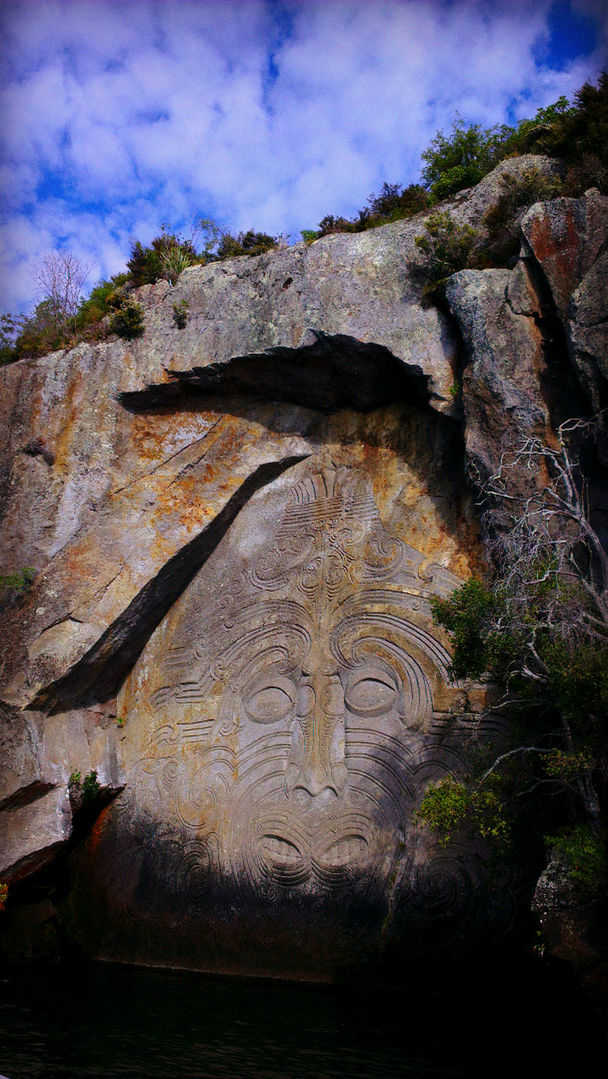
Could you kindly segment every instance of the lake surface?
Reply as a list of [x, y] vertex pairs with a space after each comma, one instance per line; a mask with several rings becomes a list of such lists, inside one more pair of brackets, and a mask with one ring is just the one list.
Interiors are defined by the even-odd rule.
[[515, 1075], [585, 1075], [601, 1048], [585, 1006], [549, 980], [526, 977], [516, 989], [475, 983], [422, 995], [397, 991], [353, 990], [317, 986], [253, 981], [97, 964], [72, 970], [21, 970], [4, 975], [0, 987], [0, 1074], [11, 1079], [79, 1079], [121, 1077], [137, 1079], [365, 1079], [505, 1077]]

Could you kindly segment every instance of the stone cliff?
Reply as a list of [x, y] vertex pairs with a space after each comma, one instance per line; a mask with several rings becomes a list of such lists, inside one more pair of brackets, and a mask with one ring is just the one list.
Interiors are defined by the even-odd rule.
[[[1, 368], [0, 572], [36, 569], [34, 584], [2, 611], [0, 722], [4, 766], [0, 796], [0, 874], [18, 900], [4, 918], [10, 951], [21, 938], [26, 952], [59, 935], [92, 956], [207, 970], [328, 978], [394, 953], [424, 958], [431, 946], [450, 954], [507, 935], [529, 902], [540, 866], [505, 864], [497, 876], [482, 843], [461, 842], [446, 850], [414, 815], [425, 790], [438, 777], [464, 774], [475, 741], [500, 737], [501, 719], [488, 710], [489, 686], [452, 681], [448, 637], [432, 620], [430, 602], [485, 566], [477, 507], [465, 473], [487, 476], [518, 437], [533, 434], [550, 441], [560, 420], [606, 405], [608, 200], [591, 190], [584, 197], [533, 205], [521, 219], [521, 254], [510, 269], [464, 270], [450, 278], [441, 310], [424, 298], [420, 281], [422, 216], [362, 233], [185, 270], [174, 287], [164, 281], [139, 289], [146, 334], [129, 344], [116, 338]], [[505, 175], [530, 163], [517, 158], [450, 203], [455, 219], [479, 226]], [[187, 300], [187, 325], [176, 326], [172, 306]]]

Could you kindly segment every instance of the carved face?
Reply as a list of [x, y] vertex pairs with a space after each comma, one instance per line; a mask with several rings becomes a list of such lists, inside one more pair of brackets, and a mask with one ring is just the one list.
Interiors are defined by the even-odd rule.
[[205, 618], [195, 611], [191, 622], [184, 620], [163, 661], [163, 684], [154, 694], [154, 705], [168, 720], [157, 730], [142, 769], [160, 801], [173, 799], [178, 820], [195, 836], [212, 835], [219, 867], [263, 898], [273, 887], [316, 891], [359, 881], [367, 888], [382, 884], [391, 873], [408, 811], [430, 758], [423, 731], [433, 723], [433, 687], [448, 682], [448, 655], [431, 634], [426, 593], [433, 577], [425, 577], [423, 556], [386, 535], [365, 475], [347, 468], [315, 474], [294, 487], [276, 531], [223, 592]]

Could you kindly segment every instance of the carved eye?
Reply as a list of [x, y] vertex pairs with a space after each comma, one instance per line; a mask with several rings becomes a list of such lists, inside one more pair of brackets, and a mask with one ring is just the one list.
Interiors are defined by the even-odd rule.
[[368, 847], [366, 840], [362, 837], [358, 835], [350, 835], [342, 837], [329, 846], [325, 852], [323, 858], [326, 864], [334, 866], [345, 866], [355, 862], [359, 862], [363, 856], [367, 855]]
[[244, 696], [244, 702], [247, 713], [252, 720], [259, 723], [274, 723], [285, 719], [291, 715], [294, 707], [295, 691], [292, 683], [287, 679], [280, 676], [269, 676], [265, 681], [256, 683], [250, 687]]
[[285, 864], [294, 864], [300, 861], [302, 857], [300, 852], [296, 846], [282, 837], [272, 834], [263, 835], [260, 845], [263, 854], [272, 862], [277, 862]]
[[393, 677], [379, 669], [372, 672], [366, 672], [353, 679], [346, 690], [345, 697], [346, 703], [350, 710], [364, 716], [372, 716], [384, 714], [394, 706], [398, 695], [398, 687]]

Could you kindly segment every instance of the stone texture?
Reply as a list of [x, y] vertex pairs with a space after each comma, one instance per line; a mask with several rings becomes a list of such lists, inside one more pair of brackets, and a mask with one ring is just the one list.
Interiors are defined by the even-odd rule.
[[30, 801], [51, 784], [45, 783], [42, 776], [39, 751], [40, 737], [40, 725], [31, 717], [0, 703], [0, 759], [2, 763], [2, 769], [0, 773], [0, 809], [13, 805]]
[[[573, 212], [564, 199], [527, 215], [525, 256], [512, 270], [462, 271], [447, 288], [453, 318], [422, 299], [416, 239], [425, 215], [359, 235], [338, 235], [262, 255], [184, 271], [175, 287], [163, 281], [138, 291], [147, 331], [141, 340], [86, 345], [0, 370], [0, 573], [31, 566], [40, 571], [31, 589], [2, 613], [0, 667], [3, 747], [8, 766], [0, 792], [4, 874], [16, 880], [44, 866], [67, 843], [86, 808], [69, 791], [70, 773], [96, 771], [101, 790], [92, 833], [71, 859], [70, 927], [87, 953], [110, 958], [237, 972], [332, 978], [386, 954], [449, 954], [507, 931], [518, 900], [517, 866], [488, 877], [484, 845], [462, 840], [448, 854], [415, 818], [427, 784], [466, 772], [471, 743], [500, 734], [496, 719], [479, 720], [487, 690], [450, 681], [448, 639], [432, 622], [430, 602], [484, 565], [475, 510], [464, 481], [465, 453], [482, 476], [496, 468], [502, 451], [523, 434], [550, 434], [546, 379], [546, 294], [539, 300], [541, 271], [569, 328], [572, 352], [589, 394], [601, 395], [601, 206], [591, 194]], [[457, 220], [484, 231], [483, 214], [500, 198], [502, 180], [534, 166], [553, 176], [558, 167], [544, 158], [507, 161], [473, 190], [446, 203]], [[450, 390], [461, 361], [459, 331], [465, 344], [464, 434]], [[585, 236], [558, 252], [570, 219]], [[176, 328], [172, 305], [188, 300], [188, 325]]]
[[592, 189], [579, 199], [562, 198], [532, 207], [523, 219], [522, 228], [526, 243], [547, 281], [552, 299], [567, 336], [571, 358], [591, 407], [595, 410], [604, 408], [607, 400], [608, 298], [607, 283], [608, 257], [606, 250], [608, 239], [608, 199]]
[[531, 207], [522, 222], [523, 236], [547, 280], [553, 301], [563, 322], [568, 318], [570, 301], [573, 293], [598, 258], [608, 238], [608, 200], [593, 189], [579, 199], [559, 198], [546, 203], [538, 203]]
[[65, 844], [71, 832], [71, 811], [66, 790], [57, 788], [50, 791], [25, 805], [14, 805], [4, 810], [1, 820], [2, 826], [0, 837], [0, 879], [11, 882], [34, 872], [52, 860], [58, 849]]
[[608, 400], [608, 253], [604, 252], [598, 258], [572, 295], [567, 326], [570, 350], [585, 392], [594, 410], [604, 409]]
[[500, 269], [480, 271], [464, 270], [450, 278], [446, 290], [447, 299], [461, 329], [469, 362], [463, 374], [463, 398], [465, 414], [465, 435], [467, 456], [475, 476], [482, 482], [497, 470], [502, 454], [509, 451], [525, 436], [545, 436], [549, 425], [548, 410], [542, 395], [542, 380], [545, 364], [542, 333], [537, 322], [538, 302], [525, 267], [520, 261], [514, 270]]
[[459, 580], [448, 567], [462, 558], [437, 511], [455, 496], [454, 477], [441, 461], [440, 440], [423, 468], [430, 512], [425, 518], [420, 488], [421, 430], [417, 456], [407, 462], [401, 416], [394, 409], [372, 420], [382, 437], [374, 449], [353, 426], [351, 440], [323, 447], [254, 496], [151, 638], [119, 696], [118, 710], [127, 717], [124, 745], [125, 790], [109, 810], [76, 865], [81, 882], [76, 899], [86, 948], [105, 958], [164, 963], [217, 971], [328, 979], [373, 960], [380, 939], [413, 954], [443, 925], [445, 951], [504, 931], [514, 914], [513, 878], [505, 870], [500, 887], [489, 887], [483, 846], [457, 842], [448, 854], [415, 820], [415, 811], [429, 783], [464, 770], [468, 738], [485, 738], [477, 717], [485, 699], [483, 688], [451, 682], [446, 638], [432, 623], [429, 597], [447, 594]]

